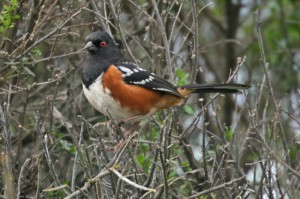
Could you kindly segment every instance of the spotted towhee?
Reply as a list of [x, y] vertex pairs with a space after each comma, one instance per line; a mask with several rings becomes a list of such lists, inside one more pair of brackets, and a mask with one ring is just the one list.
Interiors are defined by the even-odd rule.
[[181, 104], [185, 99], [189, 97], [191, 93], [238, 93], [242, 90], [249, 88], [249, 85], [241, 84], [193, 84], [182, 86], [176, 86], [150, 72], [145, 70], [123, 56], [114, 41], [107, 32], [92, 32], [86, 38], [86, 44], [85, 48], [87, 51], [83, 64], [83, 70], [82, 77], [84, 94], [93, 107], [105, 115], [117, 120], [121, 120], [131, 118], [144, 118], [161, 110]]

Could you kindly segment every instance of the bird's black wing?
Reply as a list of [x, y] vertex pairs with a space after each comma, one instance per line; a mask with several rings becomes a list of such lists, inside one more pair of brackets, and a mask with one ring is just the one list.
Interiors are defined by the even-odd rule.
[[163, 93], [167, 93], [172, 94], [179, 97], [182, 97], [178, 92], [176, 87], [167, 81], [159, 77], [153, 73], [151, 73], [139, 67], [134, 63], [129, 61], [122, 61], [124, 62], [119, 62], [114, 64], [122, 73], [122, 75], [124, 82], [128, 84], [140, 86], [149, 89], [157, 91]]

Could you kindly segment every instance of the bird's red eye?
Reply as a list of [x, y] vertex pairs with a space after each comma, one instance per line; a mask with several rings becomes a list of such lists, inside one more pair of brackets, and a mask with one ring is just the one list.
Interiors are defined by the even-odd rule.
[[100, 42], [100, 46], [103, 48], [106, 47], [107, 43], [105, 41], [101, 41], [103, 42]]

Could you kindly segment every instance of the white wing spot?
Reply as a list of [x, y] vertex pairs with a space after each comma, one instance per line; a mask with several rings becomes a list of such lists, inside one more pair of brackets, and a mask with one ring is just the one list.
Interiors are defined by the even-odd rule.
[[174, 91], [169, 89], [163, 88], [154, 88], [152, 89], [166, 92], [174, 93]]
[[119, 69], [125, 73], [126, 74], [122, 74], [122, 77], [124, 77], [132, 75], [134, 72], [130, 69], [124, 66], [119, 66]]
[[121, 63], [126, 64], [130, 64], [136, 66], [138, 66], [133, 62], [129, 61], [125, 61]]
[[141, 71], [145, 71], [145, 69], [138, 67], [136, 68]]
[[152, 81], [154, 80], [154, 77], [152, 76], [147, 77], [149, 78], [139, 81], [132, 81], [129, 83], [138, 84], [142, 84], [142, 85]]

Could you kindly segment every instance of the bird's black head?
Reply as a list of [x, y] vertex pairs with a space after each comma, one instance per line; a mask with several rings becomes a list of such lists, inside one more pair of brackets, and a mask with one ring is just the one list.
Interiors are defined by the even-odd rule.
[[93, 32], [89, 34], [86, 38], [86, 44], [84, 48], [87, 50], [83, 63], [83, 67], [82, 78], [84, 85], [88, 88], [103, 72], [107, 70], [110, 65], [125, 60], [122, 55], [115, 42], [109, 34], [105, 32], [97, 31], [98, 32]]
[[105, 32], [97, 31], [98, 32], [93, 32], [89, 34], [86, 38], [86, 44], [84, 48], [88, 51], [90, 55], [94, 55], [98, 56], [102, 59], [106, 59], [110, 60], [117, 57], [122, 57], [120, 52], [115, 42], [109, 34]]

